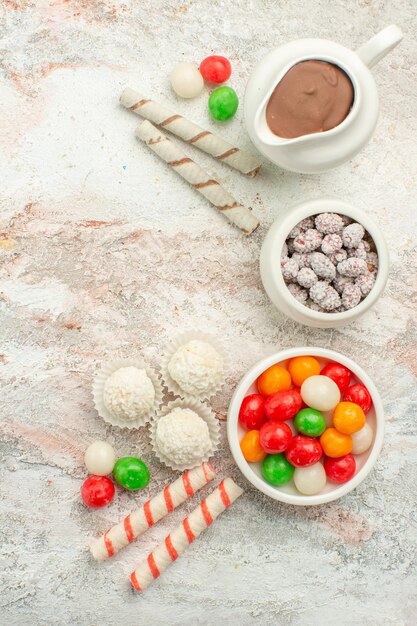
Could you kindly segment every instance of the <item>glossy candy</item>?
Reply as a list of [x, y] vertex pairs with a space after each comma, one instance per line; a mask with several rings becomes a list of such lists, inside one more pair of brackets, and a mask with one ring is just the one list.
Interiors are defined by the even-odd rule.
[[209, 97], [208, 105], [211, 116], [218, 121], [224, 121], [228, 120], [234, 116], [237, 110], [239, 102], [236, 92], [231, 88], [227, 86], [223, 86], [214, 90]]
[[294, 472], [294, 468], [288, 461], [283, 454], [275, 454], [271, 455], [268, 455], [263, 462], [262, 467], [262, 476], [268, 483], [275, 486], [279, 486], [288, 482], [293, 476]]
[[326, 422], [324, 416], [317, 410], [310, 408], [305, 408], [300, 410], [295, 417], [294, 422], [295, 427], [299, 433], [303, 434], [310, 437], [319, 437], [323, 433], [326, 428]]
[[89, 473], [101, 476], [104, 476], [112, 473], [116, 460], [116, 455], [112, 446], [104, 441], [94, 441], [87, 449], [84, 456], [84, 461]]
[[113, 482], [108, 477], [104, 476], [92, 475], [87, 478], [84, 482], [81, 489], [81, 496], [84, 503], [91, 508], [100, 508], [108, 505], [113, 499], [115, 492], [115, 488]]
[[348, 388], [345, 392], [343, 396], [343, 400], [346, 401], [353, 402], [360, 406], [366, 415], [368, 413], [372, 405], [372, 400], [369, 392], [365, 386], [359, 383], [357, 383]]
[[326, 474], [322, 464], [319, 462], [307, 467], [296, 467], [293, 478], [296, 487], [299, 492], [305, 495], [314, 495], [320, 492], [324, 487], [326, 483]]
[[336, 383], [331, 379], [326, 376], [314, 375], [306, 379], [302, 384], [300, 392], [303, 400], [308, 406], [319, 411], [328, 411], [333, 409], [340, 400], [340, 392]]
[[350, 383], [351, 377], [351, 373], [349, 369], [342, 365], [338, 363], [333, 362], [326, 365], [321, 372], [321, 375], [326, 376], [330, 378], [336, 383], [339, 388], [340, 392], [342, 393], [346, 390]]
[[[295, 391], [297, 391], [300, 395], [301, 397], [300, 389], [300, 387], [298, 387], [294, 386], [292, 390]], [[305, 402], [304, 402], [302, 398], [301, 398], [302, 404], [300, 410], [303, 408], [307, 408], [307, 406]]]
[[368, 450], [372, 443], [373, 439], [373, 431], [371, 427], [368, 423], [365, 423], [364, 427], [360, 430], [352, 434], [352, 454], [361, 454], [367, 450]]
[[338, 458], [333, 458], [325, 457], [323, 464], [328, 479], [333, 482], [340, 483], [344, 483], [351, 479], [354, 475], [356, 470], [356, 462], [352, 454], [348, 454]]
[[259, 432], [259, 438], [260, 444], [264, 451], [270, 454], [280, 453], [286, 450], [292, 438], [292, 431], [288, 425], [279, 421], [274, 422], [266, 422], [261, 428]]
[[299, 391], [294, 389], [288, 389], [290, 390], [280, 391], [267, 398], [265, 402], [265, 414], [268, 419], [273, 420], [279, 420], [283, 421], [291, 419], [298, 413], [302, 406], [303, 402]]
[[251, 462], [255, 462], [263, 460], [266, 456], [266, 453], [261, 446], [259, 436], [259, 430], [251, 430], [246, 433], [240, 442], [240, 447], [243, 455], [246, 461]]
[[349, 454], [352, 450], [352, 439], [350, 435], [341, 433], [334, 428], [327, 428], [321, 436], [320, 439], [320, 443], [323, 449], [325, 455], [333, 458], [337, 458]]
[[335, 408], [333, 414], [333, 425], [339, 432], [350, 435], [362, 429], [365, 424], [366, 420], [365, 414], [359, 405], [351, 402], [340, 402]]
[[319, 441], [313, 438], [302, 435], [295, 435], [292, 439], [285, 453], [288, 461], [293, 465], [297, 467], [306, 467], [318, 462], [322, 455], [322, 449]]
[[200, 94], [204, 86], [204, 80], [198, 68], [193, 63], [180, 63], [173, 68], [170, 78], [172, 88], [179, 97], [186, 98], [194, 98]]
[[265, 398], [259, 394], [252, 394], [245, 397], [242, 402], [239, 413], [239, 420], [242, 425], [249, 430], [260, 429], [261, 427], [267, 420], [264, 409], [265, 405]]
[[283, 367], [277, 364], [275, 364], [264, 371], [257, 379], [257, 386], [259, 393], [265, 396], [269, 396], [281, 391], [289, 390], [291, 386], [291, 377], [288, 371]]
[[150, 473], [146, 465], [141, 459], [133, 457], [122, 457], [116, 463], [113, 472], [115, 480], [127, 490], [132, 491], [142, 489], [146, 487], [150, 480]]
[[313, 356], [299, 356], [291, 359], [288, 364], [288, 368], [294, 385], [300, 387], [307, 378], [314, 375], [318, 375], [320, 372], [320, 364]]
[[212, 55], [207, 57], [201, 62], [199, 70], [205, 80], [212, 83], [219, 84], [226, 82], [230, 78], [232, 71], [231, 65], [229, 61], [226, 57], [217, 55]]

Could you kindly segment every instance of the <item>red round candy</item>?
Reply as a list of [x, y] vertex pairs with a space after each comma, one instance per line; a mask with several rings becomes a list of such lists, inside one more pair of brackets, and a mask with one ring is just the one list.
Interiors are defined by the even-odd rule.
[[[302, 405], [300, 409], [300, 410], [304, 408], [307, 408], [308, 406], [302, 399]], [[294, 386], [293, 389], [293, 391], [297, 391], [300, 395], [300, 387]]]
[[297, 467], [304, 467], [312, 465], [318, 462], [322, 455], [322, 448], [318, 440], [314, 438], [301, 435], [296, 435], [291, 440], [285, 453], [288, 461], [293, 465]]
[[343, 400], [355, 403], [361, 407], [365, 414], [367, 414], [371, 408], [372, 404], [372, 399], [369, 392], [365, 386], [359, 383], [347, 388], [343, 396]]
[[302, 406], [303, 401], [298, 390], [294, 389], [284, 391], [280, 391], [268, 397], [265, 401], [265, 414], [268, 419], [276, 421], [283, 421], [291, 419], [298, 413]]
[[323, 464], [328, 479], [333, 482], [340, 483], [344, 483], [351, 479], [354, 475], [356, 470], [356, 462], [354, 456], [350, 453], [346, 455], [338, 458], [325, 457]]
[[232, 70], [229, 60], [223, 56], [213, 55], [205, 58], [201, 63], [199, 68], [200, 72], [205, 80], [212, 83], [219, 84], [223, 83], [230, 78]]
[[100, 508], [109, 504], [114, 497], [115, 489], [113, 482], [106, 476], [91, 475], [84, 482], [81, 489], [81, 496], [84, 503], [88, 506], [94, 508]]
[[345, 391], [350, 384], [351, 374], [350, 370], [344, 366], [338, 363], [333, 362], [327, 364], [320, 373], [320, 375], [326, 376], [333, 380], [337, 385], [341, 393]]
[[267, 421], [264, 410], [265, 402], [265, 398], [260, 394], [252, 394], [245, 397], [242, 402], [239, 413], [239, 420], [242, 425], [249, 430], [259, 430], [263, 424]]
[[275, 422], [266, 422], [261, 428], [259, 434], [259, 439], [261, 447], [269, 454], [273, 454], [280, 453], [286, 450], [292, 438], [292, 432], [289, 426], [282, 422], [279, 421]]

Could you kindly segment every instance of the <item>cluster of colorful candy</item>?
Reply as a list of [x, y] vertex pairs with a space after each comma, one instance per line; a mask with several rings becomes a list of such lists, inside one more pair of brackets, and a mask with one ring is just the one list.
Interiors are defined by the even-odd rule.
[[323, 213], [302, 219], [290, 232], [281, 252], [281, 272], [287, 286], [294, 298], [307, 307], [320, 312], [342, 312], [354, 308], [369, 294], [375, 283], [378, 266], [378, 258], [374, 242], [361, 224], [354, 222], [346, 216], [333, 213]]
[[84, 503], [88, 506], [94, 508], [100, 508], [109, 504], [113, 499], [115, 492], [115, 487], [108, 475], [112, 473], [116, 482], [129, 491], [143, 489], [148, 485], [150, 478], [149, 470], [141, 459], [133, 457], [124, 457], [117, 460], [115, 452], [111, 445], [103, 441], [95, 441], [86, 450], [84, 459], [87, 469], [91, 474], [84, 482], [81, 489], [81, 496]]
[[[369, 448], [373, 439], [373, 432], [365, 417], [372, 405], [371, 397], [365, 386], [360, 383], [350, 385], [352, 376], [349, 369], [338, 363], [330, 362], [321, 369], [319, 361], [311, 356], [300, 356], [289, 360], [287, 367], [277, 364], [270, 367], [259, 376], [256, 383], [258, 392], [245, 397], [240, 408], [239, 423], [248, 430], [240, 442], [243, 455], [249, 463], [262, 462], [262, 475], [267, 482], [275, 486], [280, 486], [293, 479], [297, 489], [304, 495], [318, 494], [326, 484], [326, 479], [338, 483], [344, 483], [354, 476], [356, 469], [354, 454], [361, 454]], [[328, 427], [324, 413], [332, 411], [332, 424]], [[293, 429], [288, 425], [287, 420], [293, 420]]]
[[[171, 86], [177, 95], [184, 98], [193, 98], [199, 95], [203, 89], [205, 80], [210, 83], [221, 84], [225, 82], [230, 78], [232, 70], [230, 62], [226, 57], [217, 55], [211, 55], [202, 61], [199, 68], [195, 65], [191, 63], [181, 63], [175, 66], [171, 73]], [[218, 121], [225, 121], [233, 117], [237, 110], [239, 102], [236, 92], [230, 86], [223, 86], [214, 90], [209, 97], [208, 106], [211, 116]]]

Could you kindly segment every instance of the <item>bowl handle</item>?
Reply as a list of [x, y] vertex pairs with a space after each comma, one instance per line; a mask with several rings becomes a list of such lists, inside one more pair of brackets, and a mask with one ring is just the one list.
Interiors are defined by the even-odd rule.
[[356, 52], [364, 64], [371, 68], [377, 63], [401, 41], [403, 37], [402, 31], [395, 25], [390, 25], [382, 30], [360, 47]]

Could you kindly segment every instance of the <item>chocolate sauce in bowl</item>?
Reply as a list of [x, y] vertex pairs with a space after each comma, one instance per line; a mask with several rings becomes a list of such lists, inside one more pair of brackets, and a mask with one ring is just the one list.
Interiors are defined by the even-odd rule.
[[271, 131], [276, 135], [283, 138], [294, 138], [309, 134], [327, 131], [339, 125], [347, 116], [352, 106], [354, 97], [353, 85], [345, 72], [334, 64], [317, 60], [308, 60], [296, 64], [287, 72], [275, 88], [267, 103], [266, 112], [266, 121]]

